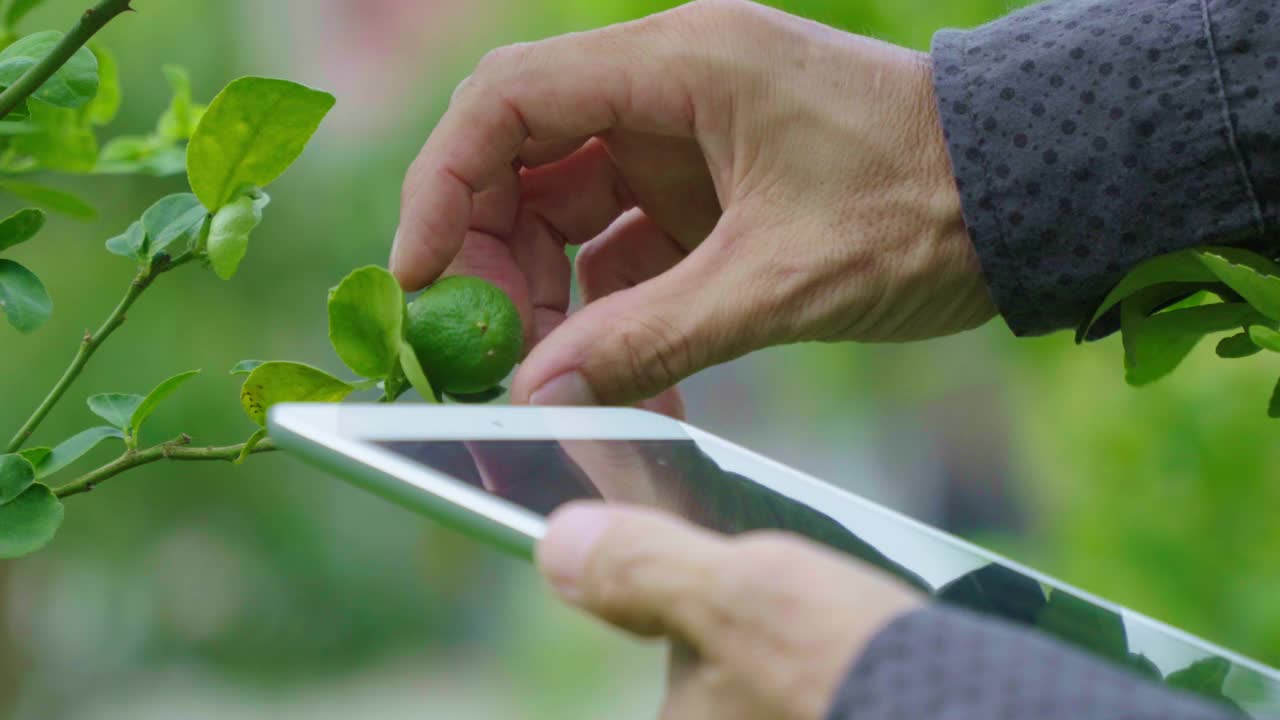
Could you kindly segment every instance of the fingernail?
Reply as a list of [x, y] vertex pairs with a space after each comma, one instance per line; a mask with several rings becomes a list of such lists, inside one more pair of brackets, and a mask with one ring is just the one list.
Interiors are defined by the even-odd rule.
[[393, 245], [390, 256], [388, 267], [392, 274], [396, 274], [399, 265], [398, 258], [400, 254], [401, 240], [401, 231], [398, 225], [394, 235]]
[[581, 582], [586, 570], [587, 563], [594, 546], [612, 522], [612, 513], [601, 504], [580, 504], [570, 506], [552, 517], [547, 533], [539, 548], [539, 561], [545, 573], [558, 592], [567, 599], [576, 600], [581, 599]]
[[594, 392], [582, 374], [576, 371], [570, 371], [554, 378], [536, 389], [529, 397], [529, 404], [547, 406], [580, 406], [599, 405], [598, 400]]

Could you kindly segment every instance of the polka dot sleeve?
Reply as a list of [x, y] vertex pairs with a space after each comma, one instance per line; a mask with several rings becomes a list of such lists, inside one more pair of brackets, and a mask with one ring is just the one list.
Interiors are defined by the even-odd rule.
[[846, 677], [826, 720], [1228, 720], [1242, 717], [1231, 709], [1165, 687], [1109, 665], [1025, 628], [960, 610], [937, 606], [903, 616], [877, 635]]
[[971, 31], [941, 31], [932, 43], [936, 92], [968, 226], [996, 305], [1015, 334], [1032, 335], [1078, 325], [1129, 269], [1152, 256], [1204, 243], [1240, 244], [1275, 253], [1280, 233], [1280, 6], [1274, 0], [1050, 0]]

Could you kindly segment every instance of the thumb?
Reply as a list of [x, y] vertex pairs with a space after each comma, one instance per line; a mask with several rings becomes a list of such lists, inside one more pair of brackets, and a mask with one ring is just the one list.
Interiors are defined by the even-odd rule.
[[541, 405], [628, 405], [653, 397], [701, 369], [736, 358], [757, 347], [758, 327], [752, 327], [753, 310], [749, 298], [751, 281], [729, 265], [728, 243], [716, 242], [715, 232], [690, 255], [665, 272], [639, 284], [591, 302], [573, 314], [535, 346], [519, 368], [511, 389], [514, 402]]
[[546, 535], [537, 547], [538, 567], [565, 600], [617, 626], [642, 635], [669, 635], [686, 639], [697, 647], [715, 624], [710, 603], [701, 601], [713, 584], [713, 575], [731, 548], [727, 539], [659, 512], [634, 506], [581, 501], [566, 505], [551, 515]]

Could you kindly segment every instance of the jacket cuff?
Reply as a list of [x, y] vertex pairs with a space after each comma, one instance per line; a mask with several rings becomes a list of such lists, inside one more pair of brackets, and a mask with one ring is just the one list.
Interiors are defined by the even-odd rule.
[[1015, 335], [1035, 335], [1080, 324], [1127, 271], [1149, 257], [1258, 230], [1257, 210], [1223, 101], [1222, 82], [1201, 0], [1049, 1], [968, 32], [942, 31], [934, 37], [935, 90], [967, 224], [995, 303]]
[[905, 718], [916, 720], [989, 720], [995, 718], [1035, 718], [1039, 720], [1223, 720], [1240, 717], [1230, 709], [1154, 683], [1138, 675], [1110, 665], [1024, 627], [961, 610], [937, 605], [900, 617], [876, 635], [847, 675], [826, 720], [887, 720]]

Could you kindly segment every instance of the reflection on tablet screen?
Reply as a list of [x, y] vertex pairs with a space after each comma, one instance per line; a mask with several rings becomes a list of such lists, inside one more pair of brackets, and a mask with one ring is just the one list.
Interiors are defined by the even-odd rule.
[[758, 458], [708, 436], [708, 440], [554, 440], [384, 441], [376, 444], [543, 516], [567, 501], [591, 498], [660, 508], [710, 529], [731, 534], [764, 528], [794, 532], [848, 553], [954, 605], [1037, 628], [1154, 680], [1200, 693], [1224, 703], [1264, 716], [1280, 712], [1280, 674], [1234, 657], [1132, 612], [1108, 609], [988, 557], [913, 522], [840, 494], [825, 502], [812, 497], [814, 484], [780, 465], [762, 463]]

